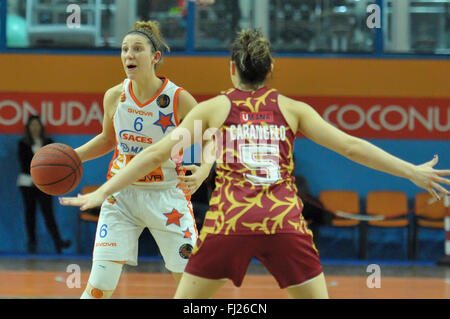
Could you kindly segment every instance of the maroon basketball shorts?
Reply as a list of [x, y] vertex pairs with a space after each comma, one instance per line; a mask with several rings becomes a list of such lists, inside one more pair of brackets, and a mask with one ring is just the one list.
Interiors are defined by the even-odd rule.
[[312, 243], [312, 237], [307, 234], [286, 233], [271, 235], [221, 235], [207, 234], [203, 241], [198, 238], [196, 252], [190, 256], [185, 272], [200, 277], [210, 279], [231, 279], [237, 287], [241, 286], [249, 264], [253, 258], [258, 259], [274, 277], [282, 289], [291, 286], [300, 284], [314, 278], [323, 272], [318, 254]]

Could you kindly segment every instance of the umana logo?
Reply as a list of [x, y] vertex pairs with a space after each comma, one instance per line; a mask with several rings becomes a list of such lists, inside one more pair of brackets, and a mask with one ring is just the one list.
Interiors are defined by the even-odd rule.
[[273, 122], [273, 112], [269, 111], [267, 112], [260, 112], [246, 113], [242, 112], [241, 115], [241, 123], [251, 122], [254, 123], [269, 122]]

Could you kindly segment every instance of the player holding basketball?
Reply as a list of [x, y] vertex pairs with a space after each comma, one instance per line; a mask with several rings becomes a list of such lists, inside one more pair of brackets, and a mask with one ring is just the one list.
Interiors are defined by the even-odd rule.
[[[177, 186], [177, 176], [185, 172], [184, 168], [168, 159], [150, 172], [143, 173], [133, 181], [133, 185], [110, 195], [102, 205], [96, 234], [91, 274], [82, 298], [109, 298], [115, 290], [124, 264], [137, 265], [138, 239], [144, 228], [148, 227], [156, 242], [165, 261], [166, 267], [171, 272], [178, 283], [198, 234], [196, 228], [191, 203], [186, 196], [192, 193], [202, 183], [199, 177], [196, 186], [185, 192]], [[120, 84], [113, 87], [106, 92], [104, 98], [104, 116], [102, 133], [75, 150], [83, 162], [99, 157], [115, 149], [108, 173], [108, 180], [127, 166], [135, 155], [150, 145], [156, 143], [174, 129], [197, 103], [189, 93], [173, 83], [168, 78], [156, 76], [156, 67], [161, 61], [163, 52], [169, 49], [160, 34], [158, 22], [136, 22], [133, 29], [123, 38], [121, 58], [127, 78]], [[196, 176], [202, 175], [206, 178], [212, 165], [205, 165], [198, 169]]]
[[[447, 195], [447, 190], [439, 183], [450, 184], [450, 180], [442, 177], [450, 174], [450, 170], [434, 170], [438, 157], [422, 165], [414, 165], [391, 155], [366, 141], [346, 134], [323, 120], [313, 108], [306, 104], [283, 96], [275, 89], [265, 86], [265, 81], [273, 66], [273, 61], [268, 40], [259, 31], [247, 30], [239, 33], [232, 47], [230, 73], [234, 87], [216, 97], [201, 103], [191, 111], [180, 126], [156, 145], [148, 148], [136, 157], [130, 165], [94, 192], [77, 198], [62, 198], [61, 203], [65, 205], [78, 205], [83, 210], [101, 203], [106, 197], [129, 184], [144, 172], [154, 169], [169, 157], [173, 148], [179, 141], [174, 137], [186, 130], [194, 134], [194, 120], [201, 120], [203, 124], [202, 131], [211, 128], [219, 128], [217, 138], [220, 155], [217, 160], [216, 185], [200, 236], [193, 251], [175, 295], [176, 298], [210, 298], [229, 278], [239, 287], [252, 257], [257, 257], [276, 279], [280, 287], [286, 290], [293, 298], [329, 298], [318, 254], [302, 214], [302, 203], [298, 197], [293, 177], [293, 148], [295, 136], [299, 132], [314, 141], [360, 164], [394, 175], [406, 178], [436, 196], [441, 192]], [[188, 185], [192, 176], [182, 178]]]

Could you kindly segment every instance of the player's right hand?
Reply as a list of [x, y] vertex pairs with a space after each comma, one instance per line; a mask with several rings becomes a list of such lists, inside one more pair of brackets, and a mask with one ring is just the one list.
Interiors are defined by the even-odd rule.
[[104, 194], [97, 189], [96, 191], [83, 195], [80, 194], [76, 197], [59, 197], [59, 201], [61, 205], [66, 206], [79, 206], [81, 211], [83, 211], [97, 207], [101, 206], [106, 197]]
[[185, 176], [178, 176], [177, 178], [180, 183], [179, 185], [185, 192], [185, 196], [190, 196], [194, 194], [202, 184], [209, 175], [209, 171], [205, 171], [205, 170], [196, 165], [186, 165], [179, 168], [182, 170], [184, 169], [191, 172], [193, 175]]

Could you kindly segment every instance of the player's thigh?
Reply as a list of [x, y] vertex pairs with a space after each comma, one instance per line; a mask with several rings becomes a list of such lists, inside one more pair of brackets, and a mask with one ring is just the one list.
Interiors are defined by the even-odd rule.
[[193, 248], [197, 237], [193, 234], [188, 239], [182, 232], [178, 232], [155, 229], [149, 229], [157, 245], [165, 263], [165, 267], [170, 271], [174, 273], [183, 273]]
[[186, 198], [181, 190], [175, 188], [166, 190], [149, 192], [145, 195], [147, 199], [146, 204], [142, 209], [149, 213], [142, 217], [155, 240], [164, 259], [167, 269], [172, 272], [179, 273], [183, 272], [188, 259], [197, 239], [197, 232], [191, 204]]
[[98, 222], [94, 247], [94, 260], [111, 260], [124, 261], [128, 264], [133, 265], [137, 265], [138, 243], [139, 237], [143, 230], [143, 226], [138, 224], [127, 211], [120, 207], [119, 202], [113, 204], [105, 203], [102, 207]]
[[308, 281], [298, 285], [292, 286], [286, 288], [287, 293], [293, 298], [298, 299], [328, 299], [328, 293], [325, 278], [323, 272], [321, 274], [314, 278]]
[[182, 277], [175, 294], [174, 299], [206, 299], [210, 298], [226, 283], [227, 279], [208, 279], [192, 275], [188, 273], [183, 273]]

